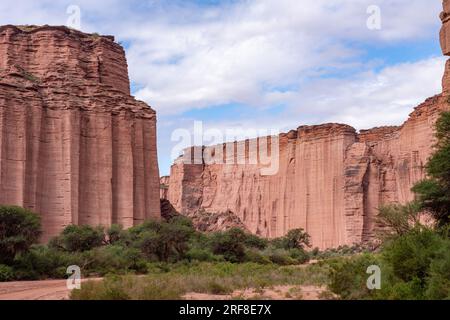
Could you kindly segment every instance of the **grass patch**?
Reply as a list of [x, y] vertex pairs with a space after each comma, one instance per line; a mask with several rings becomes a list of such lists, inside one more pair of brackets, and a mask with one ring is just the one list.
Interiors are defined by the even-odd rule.
[[166, 271], [154, 271], [158, 270], [164, 270], [159, 267], [151, 267], [150, 274], [143, 276], [110, 276], [101, 281], [84, 283], [81, 290], [74, 290], [71, 295], [72, 300], [157, 300], [182, 299], [183, 295], [190, 292], [220, 295], [231, 294], [234, 290], [251, 288], [260, 289], [278, 285], [298, 285], [307, 284], [321, 285], [326, 283], [328, 269], [326, 265], [314, 265], [305, 267], [291, 266], [264, 265], [253, 263], [234, 264], [226, 262], [215, 263], [201, 262], [197, 263], [168, 265]]

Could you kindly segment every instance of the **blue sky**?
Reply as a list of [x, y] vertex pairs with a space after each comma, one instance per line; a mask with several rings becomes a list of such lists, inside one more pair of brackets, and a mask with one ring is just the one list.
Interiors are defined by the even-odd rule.
[[[0, 2], [0, 18], [3, 24], [42, 24], [65, 25], [68, 17], [66, 10], [69, 5], [78, 5], [81, 12], [81, 31], [114, 35], [126, 48], [133, 94], [150, 105], [158, 112], [159, 160], [161, 175], [169, 174], [172, 150], [176, 142], [170, 140], [172, 131], [182, 128], [191, 129], [195, 120], [202, 120], [205, 127], [223, 130], [227, 128], [275, 128], [284, 131], [306, 124], [315, 124], [327, 122], [343, 122], [360, 129], [376, 126], [402, 123], [415, 106], [426, 98], [439, 92], [445, 59], [441, 55], [438, 38], [441, 1], [409, 0], [206, 0], [187, 1], [135, 0], [130, 1], [110, 0], [49, 1], [16, 0]], [[380, 30], [368, 30], [366, 22], [370, 15], [366, 10], [371, 4], [380, 7], [381, 25]]]

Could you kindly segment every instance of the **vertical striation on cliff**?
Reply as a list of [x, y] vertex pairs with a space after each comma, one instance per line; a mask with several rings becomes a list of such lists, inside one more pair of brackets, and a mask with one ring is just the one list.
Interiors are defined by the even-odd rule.
[[[290, 229], [302, 227], [311, 235], [313, 245], [321, 249], [372, 241], [377, 228], [376, 221], [377, 210], [382, 204], [395, 203], [405, 203], [414, 199], [411, 187], [425, 177], [425, 165], [432, 152], [434, 137], [434, 124], [442, 111], [449, 109], [450, 82], [450, 62], [447, 62], [443, 83], [443, 93], [428, 99], [414, 110], [407, 121], [401, 127], [386, 127], [364, 130], [358, 133], [351, 127], [339, 124], [328, 124], [316, 126], [303, 126], [279, 137], [279, 169], [277, 174], [270, 176], [261, 176], [259, 164], [213, 164], [185, 164], [181, 158], [172, 166], [168, 191], [163, 194], [182, 214], [193, 215], [199, 210], [216, 213], [230, 211], [237, 215], [251, 232], [270, 238], [285, 235]], [[445, 0], [441, 17], [443, 24], [440, 37], [443, 53], [450, 56], [450, 0]], [[227, 144], [225, 148], [236, 148], [236, 144], [248, 145], [248, 141], [244, 143]]]
[[68, 224], [108, 225], [116, 223], [129, 227], [148, 218], [160, 216], [159, 197], [159, 177], [156, 148], [156, 114], [148, 105], [131, 98], [126, 59], [123, 48], [115, 42], [113, 37], [82, 33], [65, 27], [18, 27], [9, 25], [0, 27], [0, 203], [20, 205], [31, 209], [41, 214], [45, 240], [57, 234]]

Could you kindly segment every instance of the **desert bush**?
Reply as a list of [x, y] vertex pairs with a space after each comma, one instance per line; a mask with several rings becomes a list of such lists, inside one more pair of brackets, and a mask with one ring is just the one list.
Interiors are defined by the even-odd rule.
[[297, 260], [292, 257], [291, 258], [291, 254], [289, 250], [272, 248], [269, 248], [262, 252], [272, 263], [283, 266], [299, 264]]
[[307, 252], [305, 250], [296, 248], [297, 249], [292, 249], [288, 250], [289, 256], [296, 261], [297, 264], [301, 264], [305, 263], [309, 261], [309, 256]]
[[441, 249], [444, 245], [444, 240], [436, 233], [429, 229], [424, 229], [415, 229], [411, 232], [385, 244], [382, 253], [383, 258], [392, 268], [393, 275], [400, 280], [407, 282], [415, 278], [420, 279], [423, 284], [428, 276], [431, 262], [441, 254]]
[[152, 261], [158, 261], [175, 262], [184, 259], [189, 249], [189, 245], [195, 232], [190, 221], [182, 217], [174, 217], [170, 222], [148, 221], [141, 225], [133, 228], [129, 230], [130, 236], [130, 245], [139, 248], [146, 257]]
[[222, 256], [214, 255], [212, 251], [208, 248], [207, 247], [203, 248], [195, 247], [191, 247], [186, 254], [186, 258], [190, 261], [211, 262], [218, 261], [222, 261], [223, 257]]
[[311, 252], [310, 251], [310, 256], [317, 259], [328, 259], [333, 258], [344, 257], [362, 253], [370, 253], [376, 251], [370, 246], [363, 246], [359, 244], [357, 244], [350, 246], [346, 245], [340, 246], [336, 248], [331, 248], [321, 251], [317, 248]]
[[105, 235], [103, 227], [96, 227], [96, 228], [86, 225], [79, 226], [73, 225], [68, 225], [62, 232], [59, 236], [51, 240], [49, 244], [51, 247], [71, 252], [81, 252], [88, 251], [96, 247], [102, 246], [105, 242]]
[[128, 239], [128, 232], [124, 230], [122, 226], [117, 224], [113, 224], [110, 228], [107, 229], [106, 234], [108, 239], [108, 243], [111, 244], [119, 244], [126, 243]]
[[245, 252], [245, 261], [248, 262], [252, 262], [260, 264], [271, 264], [272, 262], [269, 258], [260, 251], [259, 250], [251, 249], [247, 249]]
[[427, 288], [425, 293], [425, 297], [429, 299], [438, 300], [450, 300], [450, 242], [446, 240], [446, 245], [441, 248], [438, 254], [436, 259], [431, 262], [427, 280]]
[[220, 232], [213, 234], [210, 240], [212, 250], [214, 254], [218, 255], [222, 255], [226, 261], [238, 263], [239, 262], [243, 262], [245, 258], [245, 246], [242, 240], [245, 236], [244, 232], [239, 229], [231, 229], [225, 232]]
[[381, 238], [385, 238], [391, 236], [400, 236], [405, 234], [409, 232], [416, 226], [420, 225], [421, 209], [421, 205], [417, 202], [411, 202], [405, 205], [396, 204], [386, 205], [379, 208], [378, 212], [377, 221], [380, 225], [384, 227], [381, 233]]
[[343, 299], [367, 299], [371, 293], [367, 287], [367, 281], [368, 275], [366, 272], [368, 267], [372, 265], [380, 265], [380, 261], [374, 255], [368, 254], [360, 255], [349, 258], [339, 258], [329, 261], [330, 269], [329, 277], [330, 277], [329, 289], [334, 293], [338, 295]]
[[16, 255], [27, 251], [31, 245], [37, 242], [41, 233], [41, 229], [40, 219], [38, 215], [24, 208], [13, 206], [0, 206], [0, 264], [4, 264], [11, 265]]
[[86, 253], [89, 263], [85, 269], [90, 272], [102, 275], [110, 273], [122, 273], [134, 272], [143, 273], [147, 271], [147, 262], [143, 257], [140, 250], [135, 248], [126, 247], [119, 245], [110, 245], [96, 248]]
[[41, 245], [36, 245], [31, 247], [29, 251], [21, 255], [15, 260], [14, 269], [15, 278], [22, 280], [32, 280], [52, 278], [62, 278], [66, 277], [67, 266], [76, 265], [83, 267], [87, 264], [88, 260], [84, 258], [81, 253], [60, 251], [56, 249]]
[[13, 270], [11, 267], [6, 265], [0, 264], [0, 282], [2, 282], [9, 281], [14, 279], [14, 275]]
[[272, 240], [271, 243], [274, 247], [287, 250], [292, 249], [303, 249], [310, 246], [310, 238], [309, 234], [305, 232], [302, 228], [298, 229], [294, 229], [289, 231], [284, 237], [280, 237]]

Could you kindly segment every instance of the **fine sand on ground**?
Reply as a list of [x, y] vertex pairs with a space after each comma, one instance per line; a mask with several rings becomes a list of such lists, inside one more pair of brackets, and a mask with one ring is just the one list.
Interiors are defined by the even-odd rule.
[[68, 299], [70, 291], [66, 285], [66, 280], [48, 280], [44, 281], [30, 281], [10, 282], [0, 283], [0, 300], [61, 300]]
[[[70, 290], [67, 287], [66, 280], [46, 280], [42, 281], [29, 281], [7, 282], [0, 282], [0, 300], [65, 300], [69, 299]], [[99, 279], [85, 279], [83, 282], [91, 280], [101, 280]]]

